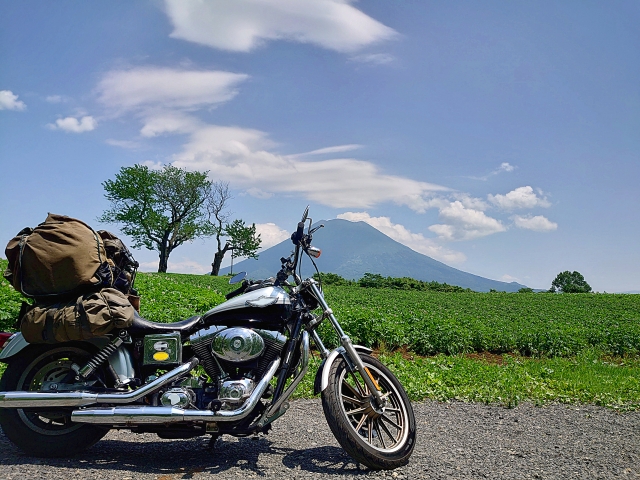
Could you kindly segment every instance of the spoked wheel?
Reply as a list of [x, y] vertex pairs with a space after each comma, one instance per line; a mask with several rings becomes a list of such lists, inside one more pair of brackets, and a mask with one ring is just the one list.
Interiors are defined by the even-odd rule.
[[[45, 457], [56, 457], [73, 455], [91, 446], [103, 437], [109, 430], [95, 426], [73, 423], [70, 416], [71, 408], [38, 409], [4, 409], [0, 410], [0, 424], [6, 436], [17, 446], [28, 454]], [[15, 359], [9, 364], [0, 381], [0, 391], [45, 391], [74, 389], [72, 384], [65, 383], [76, 376], [70, 375], [72, 365], [83, 366], [90, 357], [90, 353], [81, 348], [66, 346], [61, 347], [46, 347], [30, 350], [33, 355], [24, 355]], [[77, 389], [82, 389], [82, 385], [78, 385]]]
[[383, 408], [377, 407], [373, 396], [358, 373], [350, 372], [344, 359], [334, 361], [329, 374], [329, 384], [322, 394], [322, 402], [328, 424], [339, 443], [354, 459], [372, 469], [392, 469], [406, 464], [414, 448], [416, 432], [415, 418], [411, 404], [402, 386], [393, 374], [379, 360], [367, 355], [361, 355], [362, 361], [381, 391], [387, 403]]

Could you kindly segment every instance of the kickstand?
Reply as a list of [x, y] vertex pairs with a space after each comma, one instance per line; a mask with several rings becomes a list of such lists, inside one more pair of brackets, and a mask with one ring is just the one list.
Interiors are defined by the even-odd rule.
[[207, 448], [212, 451], [215, 450], [217, 444], [220, 437], [220, 435], [218, 434], [212, 434], [208, 444], [208, 446]]

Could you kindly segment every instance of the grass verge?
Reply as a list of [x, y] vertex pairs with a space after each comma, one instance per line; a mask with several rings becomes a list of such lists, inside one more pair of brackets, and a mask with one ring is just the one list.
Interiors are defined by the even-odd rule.
[[[575, 404], [594, 404], [622, 411], [640, 410], [640, 359], [602, 359], [594, 352], [586, 353], [574, 358], [551, 358], [537, 359], [504, 355], [496, 362], [462, 355], [406, 358], [403, 354], [398, 352], [391, 354], [384, 354], [379, 357], [396, 375], [413, 401], [429, 399], [441, 401], [456, 400], [497, 404], [512, 408], [524, 400], [539, 405], [544, 405], [553, 402]], [[306, 398], [313, 397], [313, 378], [320, 361], [314, 358], [308, 374], [299, 387], [296, 396]]]

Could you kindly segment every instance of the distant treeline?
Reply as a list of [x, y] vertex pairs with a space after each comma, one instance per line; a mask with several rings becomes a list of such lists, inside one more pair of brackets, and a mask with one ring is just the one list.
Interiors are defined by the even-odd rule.
[[[346, 279], [335, 273], [321, 273], [322, 283], [326, 285], [346, 285], [359, 286], [365, 288], [388, 288], [400, 290], [428, 291], [445, 292], [472, 292], [471, 289], [434, 281], [428, 282], [422, 281], [407, 277], [395, 278], [397, 277], [384, 277], [379, 274], [365, 273], [363, 277], [354, 281]], [[313, 278], [318, 279], [317, 273]]]

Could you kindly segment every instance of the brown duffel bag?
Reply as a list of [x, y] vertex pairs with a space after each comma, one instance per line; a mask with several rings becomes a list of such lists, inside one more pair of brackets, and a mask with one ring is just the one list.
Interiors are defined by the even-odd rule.
[[8, 262], [8, 268], [4, 275], [16, 290], [29, 297], [42, 298], [78, 294], [91, 289], [96, 290], [100, 288], [113, 286], [113, 262], [108, 260], [103, 239], [90, 227], [82, 221], [69, 217], [50, 213], [44, 222], [34, 228], [25, 228], [8, 243], [5, 252]]
[[52, 343], [85, 340], [95, 337], [105, 335], [115, 328], [120, 329], [128, 328], [132, 324], [134, 317], [134, 308], [123, 293], [113, 288], [106, 288], [99, 291], [86, 294], [72, 301], [48, 305], [41, 305], [37, 304], [29, 308], [22, 318], [20, 326], [21, 332], [27, 342], [32, 343]]

